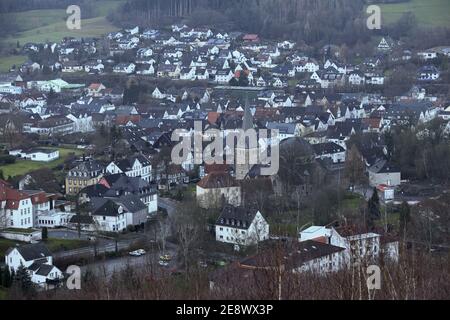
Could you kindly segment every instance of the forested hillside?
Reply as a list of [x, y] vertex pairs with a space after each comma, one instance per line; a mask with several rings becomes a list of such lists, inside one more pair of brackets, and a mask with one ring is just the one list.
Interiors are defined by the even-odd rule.
[[348, 43], [357, 42], [359, 35], [357, 29], [364, 33], [364, 28], [354, 28], [365, 24], [364, 11], [365, 0], [225, 0], [129, 0], [120, 11], [111, 17], [114, 21], [123, 25], [131, 22], [143, 25], [151, 25], [175, 18], [185, 18], [191, 25], [226, 24], [233, 28], [244, 30], [248, 32], [257, 32], [269, 37], [283, 36], [297, 40], [302, 39], [312, 42], [320, 40], [337, 42], [342, 41]]

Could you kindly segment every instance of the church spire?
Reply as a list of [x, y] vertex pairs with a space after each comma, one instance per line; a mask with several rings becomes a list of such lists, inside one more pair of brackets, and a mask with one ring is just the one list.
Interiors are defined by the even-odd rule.
[[245, 101], [245, 107], [243, 121], [243, 130], [253, 129], [253, 117], [251, 112], [250, 109], [248, 96], [246, 94]]

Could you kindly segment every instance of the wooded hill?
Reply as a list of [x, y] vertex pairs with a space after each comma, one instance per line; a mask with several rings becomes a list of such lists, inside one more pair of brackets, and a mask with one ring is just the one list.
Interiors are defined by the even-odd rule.
[[229, 0], [225, 1], [221, 0], [128, 0], [126, 4], [111, 17], [117, 24], [126, 25], [130, 23], [153, 26], [158, 23], [174, 21], [178, 18], [184, 18], [191, 26], [200, 25], [227, 25], [235, 29], [243, 30], [247, 32], [256, 32], [268, 37], [284, 37], [296, 40], [303, 39], [307, 41], [314, 42], [321, 40], [334, 42], [338, 41], [353, 42], [358, 39], [358, 31], [354, 29], [359, 29], [361, 33], [366, 33], [364, 9], [365, 0]]

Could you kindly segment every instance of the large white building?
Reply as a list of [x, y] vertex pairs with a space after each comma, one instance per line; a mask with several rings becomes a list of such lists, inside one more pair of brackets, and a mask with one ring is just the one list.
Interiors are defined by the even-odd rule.
[[215, 225], [216, 239], [217, 241], [239, 245], [251, 245], [269, 239], [269, 225], [260, 212], [255, 209], [249, 209], [242, 207], [235, 207], [230, 205], [226, 205], [223, 210]]
[[381, 235], [373, 232], [360, 232], [351, 227], [344, 227], [336, 229], [332, 227], [318, 226], [312, 226], [299, 233], [299, 241], [302, 242], [312, 240], [328, 244], [345, 249], [345, 265], [350, 266], [354, 263], [364, 261], [368, 262], [377, 260], [383, 252], [388, 252], [387, 257], [394, 261], [398, 260], [398, 242], [392, 241], [384, 242], [384, 248], [382, 248]]
[[44, 162], [50, 162], [58, 159], [59, 157], [59, 151], [58, 149], [54, 149], [34, 148], [36, 149], [26, 150], [28, 151], [22, 150], [12, 150], [8, 153], [11, 155], [19, 157], [24, 159], [28, 159], [33, 161]]
[[0, 227], [27, 229], [33, 227], [33, 205], [30, 196], [24, 192], [13, 189], [10, 185], [0, 179]]

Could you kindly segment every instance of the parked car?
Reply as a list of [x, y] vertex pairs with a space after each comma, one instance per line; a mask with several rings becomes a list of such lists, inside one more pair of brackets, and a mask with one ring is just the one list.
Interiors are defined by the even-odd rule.
[[159, 265], [165, 267], [169, 265], [170, 264], [166, 261], [160, 260], [159, 263]]
[[139, 249], [131, 252], [129, 252], [129, 255], [138, 257], [146, 254], [146, 251], [143, 249]]
[[170, 255], [166, 254], [165, 255], [161, 255], [160, 258], [161, 261], [171, 261], [172, 259], [172, 257]]

